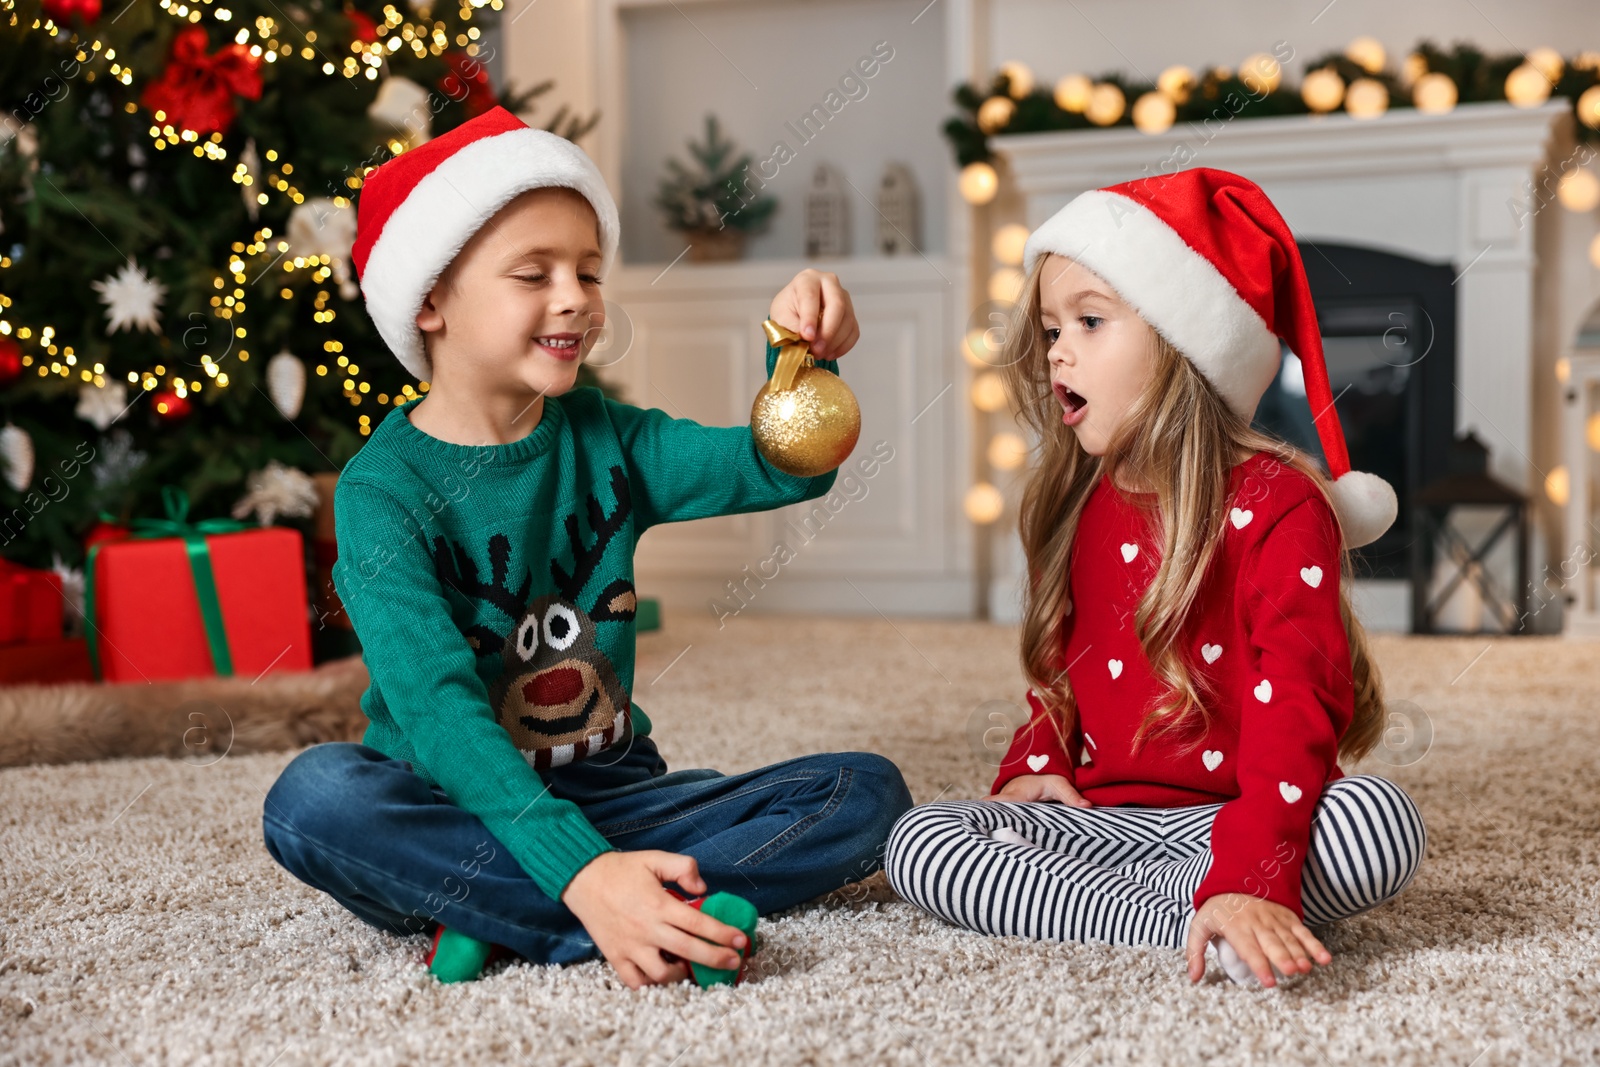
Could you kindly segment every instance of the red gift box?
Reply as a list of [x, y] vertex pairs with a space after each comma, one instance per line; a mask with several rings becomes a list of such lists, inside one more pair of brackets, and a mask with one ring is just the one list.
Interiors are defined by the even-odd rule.
[[133, 538], [100, 543], [91, 561], [93, 631], [88, 633], [103, 681], [152, 681], [204, 677], [219, 674], [219, 659], [203, 615], [197, 567], [214, 583], [225, 655], [231, 663], [231, 673], [252, 679], [268, 671], [303, 671], [312, 668], [312, 654], [302, 538], [297, 530], [284, 527], [249, 528], [233, 532]]
[[83, 638], [59, 639], [6, 646], [0, 646], [0, 685], [33, 684], [50, 684], [74, 682], [89, 682], [93, 680], [86, 643]]
[[63, 635], [63, 598], [59, 576], [53, 572], [25, 567], [0, 558], [0, 645], [60, 640]]

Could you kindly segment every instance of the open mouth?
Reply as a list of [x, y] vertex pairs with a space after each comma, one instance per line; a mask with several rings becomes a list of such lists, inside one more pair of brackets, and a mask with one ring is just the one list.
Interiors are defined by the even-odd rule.
[[1076, 424], [1084, 417], [1088, 400], [1063, 383], [1057, 381], [1053, 386], [1056, 397], [1063, 407], [1063, 423], [1069, 426]]

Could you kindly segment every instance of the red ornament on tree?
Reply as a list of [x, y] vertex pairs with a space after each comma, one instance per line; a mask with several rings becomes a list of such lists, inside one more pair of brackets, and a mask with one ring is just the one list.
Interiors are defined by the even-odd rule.
[[486, 68], [478, 59], [461, 51], [452, 51], [443, 56], [451, 71], [439, 80], [438, 86], [453, 100], [464, 102], [467, 118], [474, 117], [496, 106], [497, 102]]
[[20, 377], [22, 370], [21, 346], [9, 337], [0, 337], [0, 388], [8, 387]]
[[179, 32], [173, 41], [167, 67], [158, 78], [147, 85], [141, 97], [142, 106], [153, 112], [161, 110], [172, 125], [202, 134], [227, 131], [235, 115], [235, 95], [254, 100], [261, 97], [262, 83], [259, 71], [260, 62], [244, 45], [233, 43], [210, 55], [205, 53], [209, 40], [206, 30], [198, 26], [189, 26]]
[[365, 13], [352, 7], [347, 7], [344, 12], [352, 27], [352, 39], [368, 43], [376, 41], [378, 37], [378, 31], [377, 26], [373, 19]]
[[46, 15], [53, 21], [62, 26], [70, 26], [75, 16], [86, 25], [94, 22], [100, 17], [102, 10], [101, 0], [45, 0], [42, 6]]
[[190, 413], [191, 405], [187, 398], [177, 395], [172, 389], [165, 389], [152, 394], [152, 403], [158, 415], [164, 422], [173, 423], [180, 421]]

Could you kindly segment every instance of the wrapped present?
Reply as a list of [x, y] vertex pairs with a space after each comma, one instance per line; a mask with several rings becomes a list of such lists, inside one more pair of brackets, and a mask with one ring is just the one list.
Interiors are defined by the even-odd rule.
[[267, 671], [309, 670], [312, 663], [303, 542], [298, 531], [283, 527], [260, 527], [225, 518], [188, 522], [188, 496], [174, 486], [163, 487], [164, 519], [134, 520], [128, 539], [99, 541], [90, 549], [85, 568], [85, 613], [89, 621], [88, 647], [94, 678], [109, 681], [149, 681], [232, 675], [255, 677]]
[[0, 646], [23, 643], [59, 640], [63, 634], [63, 600], [60, 577], [53, 572], [26, 567], [0, 558]]
[[35, 641], [20, 644], [0, 646], [0, 685], [35, 684], [49, 684], [73, 682], [88, 682], [93, 681], [86, 642], [83, 638], [58, 638], [53, 640]]

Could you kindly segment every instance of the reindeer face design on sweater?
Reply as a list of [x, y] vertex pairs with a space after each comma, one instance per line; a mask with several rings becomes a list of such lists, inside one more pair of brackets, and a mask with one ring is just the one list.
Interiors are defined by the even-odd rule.
[[[608, 516], [592, 493], [585, 500], [594, 542], [586, 545], [576, 514], [564, 518], [574, 562], [570, 573], [554, 558], [549, 563], [557, 591], [529, 600], [531, 574], [515, 592], [505, 582], [510, 543], [499, 533], [490, 538], [491, 583], [477, 583], [475, 567], [460, 549], [450, 584], [497, 604], [516, 624], [505, 636], [477, 625], [466, 635], [480, 653], [501, 652], [501, 670], [487, 694], [497, 720], [531, 764], [540, 770], [573, 762], [631, 737], [631, 704], [611, 662], [598, 645], [598, 624], [632, 620], [636, 609], [635, 588], [627, 578], [616, 578], [590, 600], [581, 593], [598, 567], [612, 538], [623, 528], [630, 512], [629, 486], [620, 466], [609, 471], [616, 505]], [[450, 565], [440, 538], [434, 554], [442, 572]]]

